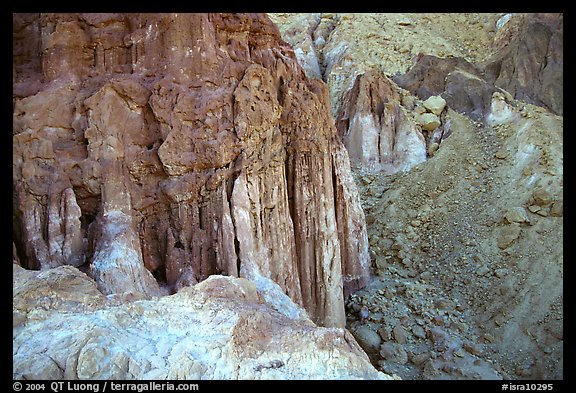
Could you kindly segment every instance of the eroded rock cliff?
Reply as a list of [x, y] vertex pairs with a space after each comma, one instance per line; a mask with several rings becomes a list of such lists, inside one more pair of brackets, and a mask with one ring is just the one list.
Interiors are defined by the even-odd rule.
[[322, 81], [307, 79], [291, 47], [281, 40], [277, 29], [265, 15], [239, 14], [14, 14], [14, 116], [13, 125], [14, 242], [19, 262], [26, 268], [43, 270], [63, 265], [78, 266], [90, 274], [104, 293], [134, 292], [152, 296], [200, 282], [214, 274], [272, 279], [297, 303], [303, 305], [317, 324], [344, 327], [343, 288], [348, 293], [365, 285], [371, 272], [364, 217], [345, 153], [329, 113], [328, 90]]

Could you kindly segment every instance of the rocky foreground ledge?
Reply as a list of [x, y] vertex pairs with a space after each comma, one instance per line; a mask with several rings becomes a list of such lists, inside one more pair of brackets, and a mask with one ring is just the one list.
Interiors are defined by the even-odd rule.
[[302, 308], [294, 304], [278, 285], [264, 278], [255, 283], [246, 279], [215, 275], [194, 286], [184, 288], [174, 295], [138, 301], [137, 295], [126, 293], [106, 296], [99, 292], [93, 279], [72, 266], [63, 266], [45, 271], [30, 271], [13, 264], [13, 375], [14, 379], [393, 379], [388, 375], [377, 371], [351, 334], [346, 329], [317, 327]]

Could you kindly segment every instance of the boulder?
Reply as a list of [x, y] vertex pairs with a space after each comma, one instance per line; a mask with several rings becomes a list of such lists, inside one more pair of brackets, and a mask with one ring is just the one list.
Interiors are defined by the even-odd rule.
[[509, 209], [506, 213], [504, 217], [507, 222], [510, 223], [522, 223], [529, 222], [529, 219], [525, 209], [522, 207], [514, 207]]
[[441, 124], [441, 122], [437, 115], [436, 115], [432, 113], [426, 113], [422, 114], [416, 115], [416, 122], [421, 125], [423, 130], [428, 131], [432, 131], [439, 127]]
[[505, 249], [509, 247], [518, 237], [520, 235], [521, 229], [518, 224], [515, 223], [513, 224], [502, 226], [499, 232], [497, 239], [497, 246], [501, 249]]
[[358, 328], [352, 331], [353, 336], [355, 337], [359, 345], [369, 354], [373, 354], [377, 353], [380, 347], [381, 342], [381, 338], [379, 334], [368, 326], [367, 325], [363, 325]]
[[549, 205], [552, 201], [552, 197], [551, 193], [547, 190], [543, 188], [538, 188], [533, 192], [532, 197], [536, 205], [541, 206], [545, 206]]

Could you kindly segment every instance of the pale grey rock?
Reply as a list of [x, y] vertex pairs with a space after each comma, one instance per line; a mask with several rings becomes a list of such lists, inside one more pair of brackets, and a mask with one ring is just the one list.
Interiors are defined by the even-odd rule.
[[440, 120], [437, 115], [436, 115], [432, 113], [426, 113], [418, 115], [415, 118], [416, 122], [421, 125], [422, 129], [426, 131], [432, 131], [439, 127], [441, 124]]
[[424, 107], [430, 112], [438, 116], [440, 115], [446, 106], [446, 100], [440, 96], [431, 96], [423, 102]]
[[[257, 285], [246, 279], [214, 275], [194, 286], [181, 289], [177, 294], [154, 299], [119, 302], [112, 306], [97, 290], [94, 281], [73, 267], [67, 266], [43, 272], [31, 272], [14, 265], [14, 310], [28, 322], [13, 326], [13, 379], [20, 379], [330, 379], [393, 379], [387, 375], [376, 371], [350, 333], [346, 329], [317, 327], [300, 307], [296, 305], [269, 279], [261, 278]], [[48, 299], [62, 299], [66, 301], [29, 301], [41, 293]], [[73, 282], [72, 287], [66, 286], [65, 282]]]

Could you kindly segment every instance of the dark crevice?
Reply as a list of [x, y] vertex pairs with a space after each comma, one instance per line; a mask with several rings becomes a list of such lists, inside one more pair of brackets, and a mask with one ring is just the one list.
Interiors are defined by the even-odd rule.
[[204, 230], [205, 228], [205, 224], [204, 219], [206, 214], [205, 211], [206, 207], [204, 206], [198, 206], [198, 212], [199, 228], [200, 230]]
[[35, 269], [39, 269], [39, 266], [31, 266], [28, 256], [25, 251], [25, 247], [23, 243], [24, 242], [21, 229], [21, 220], [13, 218], [13, 228], [12, 237], [14, 246], [16, 250], [16, 254], [20, 263], [23, 268], [37, 270]]
[[[232, 195], [233, 190], [234, 186], [234, 183], [238, 176], [238, 172], [234, 172], [234, 173], [228, 180], [226, 184], [226, 195], [229, 211], [231, 216], [231, 220], [233, 227], [234, 239], [234, 243], [236, 258], [236, 265], [238, 276], [240, 276], [241, 261], [240, 256], [240, 245], [237, 236], [236, 231], [237, 233], [235, 221], [233, 216]], [[233, 166], [233, 163], [230, 163], [231, 167]], [[230, 274], [230, 272], [227, 273]]]
[[[338, 198], [339, 192], [338, 181], [335, 164], [333, 155], [331, 160], [332, 174], [332, 183], [333, 193], [335, 217], [337, 232], [340, 236], [341, 230], [339, 213], [338, 204]], [[342, 244], [343, 239], [339, 239], [339, 243]]]
[[83, 230], [87, 230], [90, 224], [95, 220], [96, 216], [96, 214], [87, 213], [83, 213], [80, 218], [81, 226], [81, 227]]
[[162, 285], [167, 285], [166, 270], [165, 265], [161, 265], [154, 271], [152, 273], [157, 282]]
[[320, 50], [316, 46], [316, 39], [319, 37], [315, 37], [315, 33], [318, 28], [322, 23], [322, 17], [320, 19], [311, 35], [312, 41], [314, 44], [314, 49], [316, 53], [318, 61], [321, 74], [321, 77], [324, 82], [327, 82], [328, 75], [327, 70], [328, 66], [326, 63], [326, 58], [324, 53], [324, 49], [327, 46], [330, 39], [330, 36], [334, 30], [337, 24], [337, 22], [333, 20], [329, 22], [327, 31], [321, 36], [324, 40], [324, 45]]
[[383, 117], [382, 114], [379, 118], [379, 123], [380, 125], [378, 134], [377, 139], [377, 144], [378, 154], [377, 159], [378, 157], [378, 163], [382, 164], [383, 163], [382, 150], [382, 140], [381, 142], [382, 136], [382, 123]]
[[280, 106], [284, 106], [284, 101], [285, 97], [284, 92], [284, 79], [285, 78], [281, 77], [279, 78], [279, 82], [277, 94], [277, 99], [280, 105]]
[[42, 239], [46, 242], [48, 242], [48, 226], [49, 222], [48, 217], [48, 206], [40, 205], [39, 205], [41, 210], [40, 217], [41, 224], [40, 224], [42, 229], [41, 231]]
[[238, 276], [240, 276], [241, 261], [240, 256], [240, 247], [238, 239], [236, 235], [234, 237], [234, 243], [235, 251], [237, 258], [237, 268]]
[[287, 194], [288, 209], [293, 224], [294, 230], [296, 230], [296, 226], [294, 206], [294, 196], [293, 181], [292, 174], [290, 170], [289, 159], [290, 159], [286, 153], [285, 167], [284, 169]]

